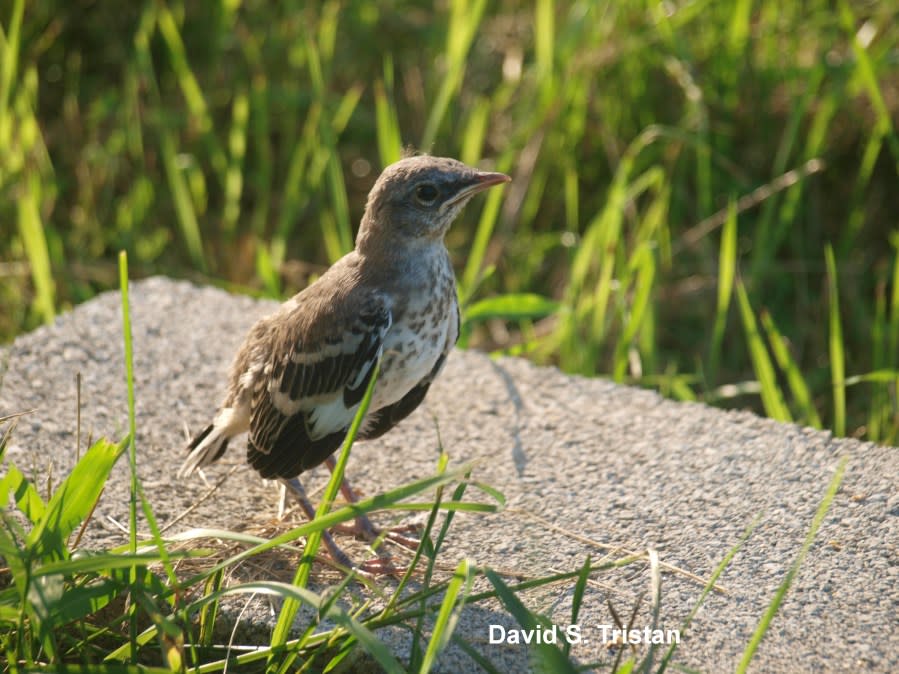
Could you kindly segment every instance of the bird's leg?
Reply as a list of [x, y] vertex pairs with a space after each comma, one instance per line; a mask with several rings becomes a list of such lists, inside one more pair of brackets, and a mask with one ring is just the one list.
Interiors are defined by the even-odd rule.
[[[381, 531], [364, 513], [356, 516], [354, 525], [349, 528], [343, 528], [342, 531], [358, 536], [369, 542], [376, 540], [381, 535]], [[409, 527], [402, 527], [398, 529], [391, 529], [387, 531], [386, 538], [411, 550], [418, 549], [419, 539], [404, 534], [414, 529]], [[358, 503], [358, 497], [345, 477], [341, 481], [340, 490], [346, 501], [350, 504]], [[326, 459], [325, 463], [332, 474], [337, 463], [333, 455]]]
[[[294, 477], [289, 479], [281, 479], [280, 482], [286, 489], [285, 496], [287, 492], [293, 495], [310, 521], [315, 519], [316, 512], [308, 498], [305, 490], [298, 478]], [[328, 530], [322, 530], [322, 540], [327, 548], [332, 558], [339, 564], [348, 568], [353, 568], [354, 565], [348, 556], [336, 543]], [[284, 499], [282, 495], [282, 504]]]
[[[377, 559], [368, 561], [357, 567], [348, 556], [336, 543], [328, 530], [321, 531], [322, 540], [333, 560], [340, 565], [349, 569], [358, 568], [361, 572], [371, 574], [383, 574], [393, 573], [397, 571], [388, 560]], [[316, 512], [308, 498], [305, 490], [298, 478], [294, 477], [289, 479], [280, 479], [281, 484], [286, 488], [285, 494], [288, 492], [292, 494], [310, 521], [315, 520]]]
[[[356, 516], [354, 525], [344, 529], [347, 533], [361, 537], [370, 542], [374, 541], [380, 533], [378, 529], [368, 517], [364, 513]], [[340, 485], [340, 491], [347, 503], [354, 504], [358, 502], [359, 498], [344, 475]], [[332, 475], [336, 465], [336, 460], [333, 455], [326, 459], [325, 464]]]

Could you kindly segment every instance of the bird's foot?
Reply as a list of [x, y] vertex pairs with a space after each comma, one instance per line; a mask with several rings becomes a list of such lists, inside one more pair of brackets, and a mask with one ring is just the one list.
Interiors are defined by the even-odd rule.
[[[330, 531], [341, 532], [345, 531], [370, 542], [376, 541], [383, 534], [364, 514], [357, 517], [354, 523], [349, 525], [338, 525], [329, 530], [322, 531], [322, 541], [333, 561], [338, 565], [347, 569], [356, 569], [359, 573], [369, 576], [389, 575], [402, 573], [403, 570], [396, 567], [388, 556], [379, 556], [358, 565], [338, 546]], [[286, 489], [284, 493], [290, 493], [298, 502], [310, 520], [315, 519], [315, 511], [308, 499], [304, 489], [297, 478], [280, 480]], [[405, 537], [395, 530], [388, 530], [383, 537], [414, 550], [418, 547], [418, 540], [410, 537]]]
[[394, 564], [392, 558], [379, 556], [368, 560], [358, 567], [360, 573], [370, 576], [401, 575], [405, 572], [405, 568], [399, 567]]
[[351, 535], [359, 539], [372, 543], [382, 538], [413, 551], [417, 549], [421, 538], [407, 534], [420, 532], [420, 528], [415, 525], [403, 525], [386, 529], [379, 528], [365, 515], [359, 515], [352, 524], [338, 525], [331, 529], [344, 535]]
[[371, 578], [388, 575], [399, 575], [404, 572], [403, 568], [397, 567], [389, 556], [378, 556], [357, 565], [335, 542], [329, 531], [323, 531], [322, 540], [332, 560], [339, 566], [347, 570], [354, 570], [361, 575]]

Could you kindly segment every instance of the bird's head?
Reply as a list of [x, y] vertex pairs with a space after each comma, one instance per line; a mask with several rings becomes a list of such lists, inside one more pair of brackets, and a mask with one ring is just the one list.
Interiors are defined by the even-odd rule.
[[363, 247], [374, 242], [387, 243], [440, 241], [465, 204], [476, 194], [492, 186], [511, 181], [510, 177], [502, 173], [482, 172], [454, 159], [428, 156], [415, 156], [402, 159], [384, 169], [369, 194], [357, 241], [357, 247]]

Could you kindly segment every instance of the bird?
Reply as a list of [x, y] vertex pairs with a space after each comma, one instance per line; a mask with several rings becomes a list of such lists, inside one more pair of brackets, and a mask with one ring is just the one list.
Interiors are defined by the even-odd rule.
[[[477, 170], [455, 159], [414, 154], [386, 166], [370, 190], [352, 251], [343, 256], [314, 282], [251, 327], [231, 366], [225, 398], [210, 424], [192, 438], [177, 478], [182, 479], [223, 456], [231, 439], [247, 432], [247, 461], [263, 478], [280, 480], [296, 496], [310, 520], [315, 513], [297, 476], [324, 462], [333, 469], [333, 453], [341, 446], [379, 362], [379, 374], [357, 440], [378, 438], [398, 424], [421, 404], [459, 337], [460, 317], [453, 267], [443, 238], [469, 199], [488, 188], [512, 181], [507, 174]], [[348, 567], [352, 563], [328, 534], [322, 538], [335, 561]], [[372, 524], [363, 519], [363, 529], [373, 535]], [[355, 496], [347, 485], [341, 485], [349, 499]]]

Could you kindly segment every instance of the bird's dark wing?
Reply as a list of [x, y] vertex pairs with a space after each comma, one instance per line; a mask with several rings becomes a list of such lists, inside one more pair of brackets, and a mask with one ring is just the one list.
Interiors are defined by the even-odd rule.
[[352, 314], [328, 313], [327, 309], [319, 312], [321, 324], [298, 330], [298, 334], [289, 333], [281, 346], [275, 350], [262, 385], [253, 388], [247, 461], [264, 477], [292, 477], [322, 462], [340, 445], [364, 395], [382, 351], [384, 337], [391, 325], [391, 314], [385, 299], [373, 294], [360, 303]]

